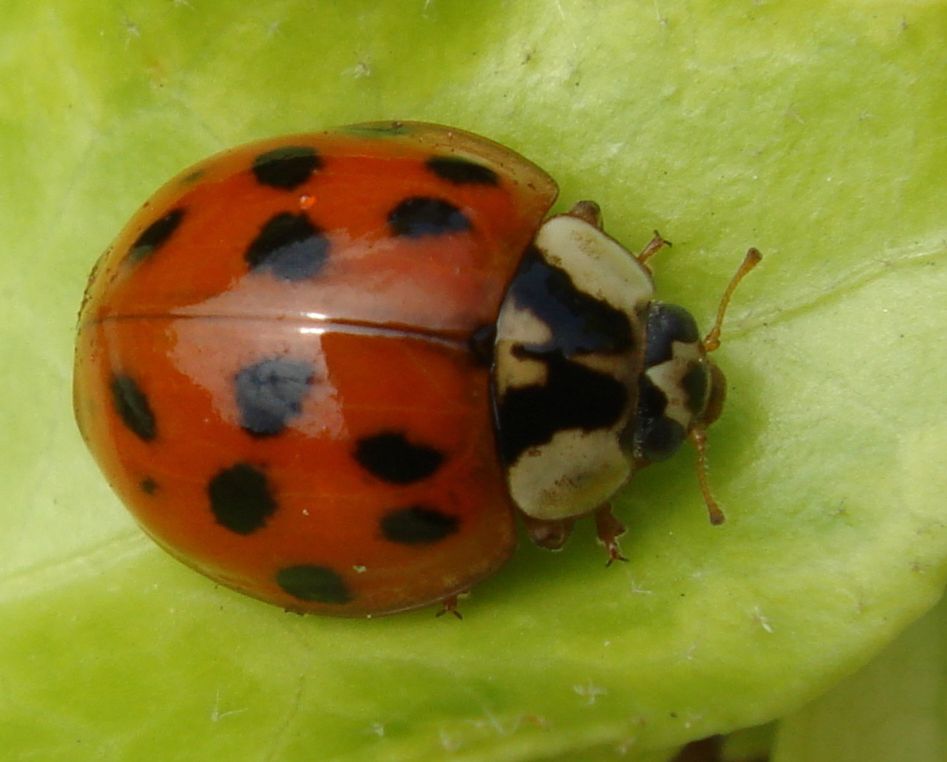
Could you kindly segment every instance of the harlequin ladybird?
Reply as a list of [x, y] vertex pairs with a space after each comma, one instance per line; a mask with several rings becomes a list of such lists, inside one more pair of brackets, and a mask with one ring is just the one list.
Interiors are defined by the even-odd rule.
[[212, 157], [169, 182], [139, 211], [93, 271], [81, 309], [75, 363], [75, 410], [82, 435], [114, 489], [150, 536], [178, 559], [222, 584], [294, 611], [373, 616], [443, 602], [449, 610], [456, 595], [495, 571], [514, 550], [516, 513], [540, 546], [561, 547], [575, 518], [594, 513], [610, 559], [621, 557], [616, 540], [623, 530], [607, 503], [636, 469], [669, 456], [688, 438], [697, 446], [702, 487], [714, 522], [723, 519], [706, 486], [703, 464], [705, 430], [721, 412], [724, 376], [709, 359], [733, 285], [759, 258], [753, 249], [722, 299], [715, 329], [702, 341], [688, 311], [656, 300], [646, 259], [664, 243], [658, 236], [637, 258], [603, 232], [597, 205], [583, 201], [567, 213], [543, 219], [558, 193], [556, 183], [536, 165], [496, 143], [460, 130], [423, 123], [370, 123], [255, 143]]

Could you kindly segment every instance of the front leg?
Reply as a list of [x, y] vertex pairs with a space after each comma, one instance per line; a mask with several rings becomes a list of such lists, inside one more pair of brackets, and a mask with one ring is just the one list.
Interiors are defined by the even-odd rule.
[[[530, 538], [537, 546], [550, 550], [560, 550], [571, 534], [575, 522], [575, 518], [553, 519], [538, 519], [523, 513], [522, 516], [525, 527]], [[608, 555], [607, 567], [615, 561], [628, 561], [621, 551], [618, 540], [626, 531], [624, 526], [612, 513], [610, 504], [606, 503], [594, 511], [598, 542], [605, 547]]]
[[626, 531], [625, 526], [612, 514], [610, 503], [605, 503], [596, 510], [595, 517], [598, 541], [605, 547], [608, 555], [606, 566], [610, 566], [615, 560], [624, 561], [628, 560], [621, 552], [618, 540]]
[[522, 513], [524, 525], [531, 540], [538, 546], [550, 550], [560, 550], [571, 534], [574, 524], [574, 518], [556, 519], [538, 519]]

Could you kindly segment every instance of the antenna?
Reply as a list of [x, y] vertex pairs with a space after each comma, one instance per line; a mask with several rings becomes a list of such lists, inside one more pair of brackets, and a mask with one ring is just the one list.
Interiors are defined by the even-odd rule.
[[[711, 397], [707, 404], [705, 420], [698, 421], [689, 431], [688, 436], [697, 453], [696, 469], [700, 489], [707, 507], [711, 524], [718, 525], [725, 521], [725, 516], [712, 494], [709, 485], [707, 458], [707, 427], [719, 416], [723, 403], [725, 383], [722, 373], [711, 362], [710, 367], [712, 371]], [[724, 291], [719, 304], [714, 324], [702, 341], [703, 348], [708, 353], [717, 349], [721, 344], [720, 334], [726, 311], [736, 287], [749, 272], [761, 261], [762, 255], [756, 248], [749, 248], [743, 261]]]
[[743, 261], [726, 288], [723, 294], [719, 304], [714, 325], [702, 341], [705, 350], [710, 353], [720, 347], [720, 334], [726, 310], [730, 302], [733, 292], [742, 280], [762, 259], [762, 255], [758, 249], [751, 247], [747, 252]]

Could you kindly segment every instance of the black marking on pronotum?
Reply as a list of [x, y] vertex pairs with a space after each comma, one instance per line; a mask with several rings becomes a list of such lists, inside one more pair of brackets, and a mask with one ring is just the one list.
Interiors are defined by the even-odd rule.
[[697, 416], [702, 412], [707, 401], [709, 388], [709, 372], [705, 364], [695, 361], [688, 363], [687, 369], [680, 381], [680, 386], [684, 393], [686, 407], [692, 415]]
[[322, 230], [318, 227], [303, 213], [296, 214], [283, 212], [269, 218], [245, 253], [245, 259], [252, 270], [268, 272], [283, 280], [290, 281], [303, 280], [317, 274], [326, 262], [329, 251], [329, 243]]
[[547, 370], [545, 383], [507, 389], [497, 405], [497, 429], [501, 455], [505, 464], [513, 463], [525, 450], [548, 443], [557, 432], [572, 429], [588, 431], [610, 428], [622, 418], [628, 403], [628, 391], [622, 383], [612, 376], [569, 361], [557, 352], [535, 354], [521, 350], [520, 354], [545, 363]]
[[127, 260], [132, 263], [137, 263], [147, 258], [167, 242], [178, 228], [185, 215], [185, 210], [181, 208], [175, 208], [168, 212], [162, 217], [151, 223], [138, 237], [132, 245], [126, 256]]
[[632, 327], [628, 317], [622, 310], [577, 288], [568, 272], [547, 262], [537, 248], [530, 246], [512, 282], [510, 291], [518, 308], [530, 311], [548, 326], [553, 337], [550, 343], [567, 356], [589, 353], [613, 353], [631, 351], [634, 343]]
[[639, 379], [638, 401], [636, 413], [629, 426], [622, 436], [622, 446], [631, 449], [635, 457], [648, 461], [660, 461], [671, 457], [679, 448], [687, 435], [681, 424], [665, 415], [668, 402], [666, 394], [644, 374]]
[[258, 182], [267, 186], [284, 190], [292, 190], [306, 181], [314, 172], [323, 166], [322, 159], [313, 147], [306, 146], [283, 146], [264, 153], [255, 158], [252, 165], [252, 171]]
[[386, 431], [378, 434], [359, 439], [356, 445], [354, 456], [360, 465], [373, 475], [386, 482], [397, 484], [407, 484], [423, 480], [435, 472], [444, 461], [444, 454], [439, 450], [431, 446], [409, 441], [401, 431]]
[[458, 530], [459, 522], [457, 517], [427, 506], [414, 505], [392, 510], [385, 514], [380, 522], [382, 536], [392, 542], [409, 545], [426, 544], [437, 542], [453, 534]]
[[280, 569], [276, 575], [276, 582], [285, 592], [300, 600], [311, 602], [331, 604], [346, 604], [352, 600], [353, 596], [343, 578], [334, 570], [326, 566], [310, 564], [301, 564]]
[[415, 196], [403, 200], [388, 213], [389, 228], [394, 235], [410, 238], [418, 238], [430, 236], [437, 236], [467, 231], [472, 227], [468, 218], [457, 206], [445, 200], [431, 197]]
[[272, 488], [263, 472], [251, 465], [244, 463], [239, 463], [216, 473], [208, 483], [207, 490], [211, 510], [216, 520], [220, 525], [237, 534], [248, 535], [263, 527], [267, 519], [277, 510], [277, 504]]
[[665, 392], [651, 381], [647, 375], [642, 375], [639, 379], [638, 401], [636, 415], [637, 420], [646, 421], [662, 417], [665, 413], [668, 402]]
[[313, 382], [315, 371], [313, 365], [308, 361], [285, 358], [269, 358], [241, 369], [234, 378], [235, 395], [242, 428], [254, 437], [264, 437], [278, 435], [284, 430], [292, 419], [300, 416], [303, 401]]
[[157, 434], [156, 420], [147, 396], [132, 377], [122, 374], [112, 375], [110, 385], [113, 405], [126, 427], [142, 440], [148, 442], [154, 440]]
[[646, 333], [647, 341], [644, 362], [644, 367], [649, 368], [671, 359], [673, 355], [673, 342], [697, 343], [700, 339], [696, 322], [691, 314], [684, 308], [677, 305], [659, 302], [651, 302], [648, 308], [646, 323]]
[[430, 158], [425, 162], [425, 166], [438, 177], [456, 185], [481, 185], [496, 186], [498, 182], [498, 175], [492, 169], [465, 158], [457, 156], [435, 156]]

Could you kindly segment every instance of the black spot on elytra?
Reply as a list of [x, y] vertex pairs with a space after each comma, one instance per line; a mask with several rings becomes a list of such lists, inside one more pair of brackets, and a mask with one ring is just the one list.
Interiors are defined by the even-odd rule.
[[471, 222], [458, 207], [442, 199], [418, 196], [405, 199], [390, 211], [388, 215], [389, 227], [394, 235], [412, 238], [443, 235], [465, 231], [471, 228]]
[[277, 504], [266, 476], [259, 469], [244, 463], [240, 463], [218, 472], [209, 482], [207, 488], [211, 509], [217, 522], [227, 529], [238, 534], [247, 535], [263, 527], [268, 519], [276, 510]]
[[695, 343], [699, 341], [698, 327], [692, 315], [684, 308], [677, 305], [653, 301], [648, 308], [646, 323], [646, 345], [644, 367], [649, 368], [671, 359], [673, 352], [673, 342]]
[[578, 289], [566, 271], [547, 262], [538, 250], [530, 246], [509, 289], [517, 306], [531, 312], [549, 326], [553, 338], [551, 343], [566, 356], [588, 353], [631, 351], [634, 341], [631, 323], [623, 311]]
[[150, 224], [138, 237], [132, 245], [126, 256], [127, 260], [133, 264], [140, 262], [148, 257], [167, 242], [178, 228], [185, 215], [185, 210], [181, 208], [176, 208], [167, 213], [162, 217]]
[[458, 518], [433, 508], [415, 505], [390, 511], [383, 516], [380, 522], [381, 533], [385, 539], [395, 543], [412, 545], [433, 543], [444, 539], [457, 531], [460, 524]]
[[426, 161], [425, 166], [438, 177], [456, 185], [483, 185], [496, 186], [498, 182], [498, 176], [492, 169], [465, 158], [454, 156], [433, 156]]
[[304, 601], [332, 604], [345, 604], [352, 600], [353, 596], [344, 580], [337, 572], [326, 566], [305, 564], [288, 567], [279, 570], [276, 575], [276, 582], [287, 594]]
[[379, 434], [359, 439], [356, 445], [354, 456], [360, 465], [376, 477], [390, 483], [399, 484], [407, 484], [423, 480], [435, 472], [445, 459], [443, 453], [437, 449], [427, 445], [410, 442], [402, 432], [383, 432]]
[[328, 259], [329, 243], [322, 230], [312, 223], [306, 214], [284, 212], [276, 215], [266, 222], [245, 253], [245, 259], [252, 270], [266, 271], [283, 280], [296, 281], [308, 278], [318, 273]]
[[588, 431], [614, 426], [622, 417], [628, 403], [628, 393], [623, 384], [612, 376], [591, 369], [566, 359], [556, 351], [545, 355], [523, 352], [533, 359], [542, 361], [547, 367], [546, 383], [508, 389], [497, 405], [497, 432], [502, 460], [511, 465], [525, 450], [548, 443], [557, 432], [572, 429]]
[[309, 362], [284, 358], [270, 358], [243, 368], [234, 377], [235, 395], [242, 428], [254, 437], [263, 437], [277, 435], [283, 431], [291, 420], [301, 413], [302, 403], [314, 379], [314, 368]]
[[639, 378], [638, 403], [636, 413], [629, 428], [622, 436], [622, 446], [631, 449], [636, 458], [652, 461], [660, 461], [671, 457], [680, 447], [686, 436], [684, 429], [679, 423], [665, 415], [668, 401], [665, 393], [652, 382], [645, 374]]
[[110, 384], [113, 405], [126, 427], [142, 440], [148, 442], [155, 439], [157, 432], [156, 421], [147, 396], [142, 390], [134, 379], [127, 375], [113, 375]]
[[143, 492], [148, 495], [153, 495], [157, 493], [159, 486], [153, 478], [149, 477], [145, 477], [139, 482], [139, 486], [142, 491]]
[[252, 170], [258, 182], [270, 187], [286, 190], [290, 190], [304, 183], [314, 172], [323, 166], [322, 160], [314, 148], [306, 146], [283, 146], [257, 156], [253, 161]]

